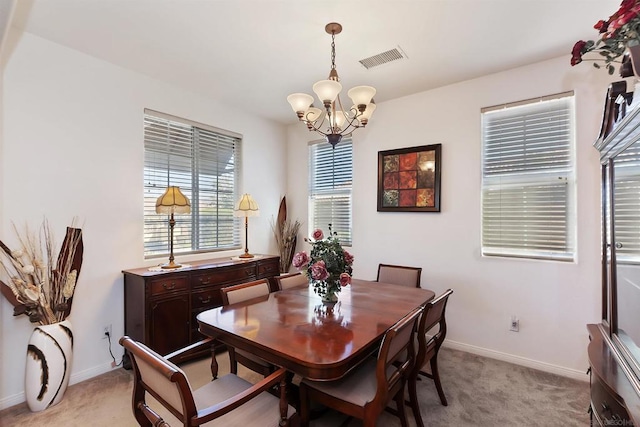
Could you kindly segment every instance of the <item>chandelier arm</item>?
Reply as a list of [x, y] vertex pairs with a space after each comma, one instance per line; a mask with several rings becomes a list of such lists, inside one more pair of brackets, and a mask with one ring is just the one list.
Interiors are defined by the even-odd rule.
[[[309, 121], [305, 121], [305, 122], [307, 125], [309, 131], [314, 131], [319, 133], [326, 137], [327, 135], [328, 137], [329, 133], [326, 133], [321, 130], [319, 126], [318, 128], [313, 122]], [[325, 120], [323, 117], [322, 123], [321, 121], [320, 125], [321, 127]]]

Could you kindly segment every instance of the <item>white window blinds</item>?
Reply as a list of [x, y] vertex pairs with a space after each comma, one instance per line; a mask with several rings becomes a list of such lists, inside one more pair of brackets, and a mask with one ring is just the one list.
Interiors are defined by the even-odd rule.
[[522, 103], [497, 109], [487, 109], [482, 111], [482, 136], [483, 152], [482, 175], [482, 254], [493, 255], [566, 260], [573, 260], [575, 244], [574, 239], [575, 215], [573, 198], [574, 176], [573, 135], [573, 94]]
[[614, 158], [614, 205], [615, 225], [616, 257], [619, 262], [640, 262], [640, 141], [634, 143]]
[[145, 109], [144, 122], [144, 249], [146, 257], [167, 254], [169, 250], [169, 216], [155, 213], [155, 202], [168, 186], [179, 186], [182, 192], [191, 200], [192, 214], [175, 215], [174, 240], [174, 253], [181, 253], [233, 249], [240, 248], [239, 224], [233, 216], [234, 203], [238, 194], [239, 158], [241, 138], [235, 134]]
[[352, 243], [352, 187], [353, 163], [352, 140], [345, 138], [334, 148], [328, 143], [324, 141], [313, 143], [309, 148], [309, 223], [311, 227], [310, 233], [317, 228], [322, 229], [326, 236], [328, 233], [328, 225], [332, 224], [332, 231], [337, 232], [340, 243], [349, 247]]

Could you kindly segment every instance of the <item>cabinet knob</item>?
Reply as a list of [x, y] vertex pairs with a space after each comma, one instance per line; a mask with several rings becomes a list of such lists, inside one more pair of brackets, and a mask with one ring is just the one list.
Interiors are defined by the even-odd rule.
[[162, 285], [165, 290], [171, 290], [175, 289], [176, 286], [175, 283], [171, 283], [169, 286], [167, 283], [163, 283], [163, 285]]
[[207, 298], [199, 297], [201, 303], [206, 304], [210, 302], [211, 301], [211, 297], [209, 296], [205, 297]]
[[623, 244], [619, 242], [616, 242], [615, 246], [618, 250], [619, 249], [623, 247]]
[[209, 277], [205, 278], [207, 279], [200, 279], [200, 283], [203, 285], [209, 285], [211, 282]]

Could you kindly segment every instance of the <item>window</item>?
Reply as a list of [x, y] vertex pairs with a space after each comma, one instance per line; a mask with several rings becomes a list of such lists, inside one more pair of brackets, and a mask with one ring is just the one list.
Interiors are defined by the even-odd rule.
[[310, 145], [309, 150], [309, 223], [311, 227], [311, 231], [319, 228], [328, 234], [328, 225], [332, 224], [332, 231], [337, 232], [340, 243], [349, 247], [352, 243], [352, 186], [353, 164], [352, 140], [345, 138], [334, 148], [326, 141], [316, 142]]
[[169, 217], [155, 213], [155, 200], [163, 194], [168, 185], [178, 186], [191, 201], [191, 214], [175, 215], [174, 242], [174, 253], [200, 252], [240, 248], [239, 223], [233, 216], [234, 205], [238, 195], [237, 186], [239, 173], [241, 136], [233, 133], [149, 110], [145, 110], [144, 121], [144, 248], [145, 258], [168, 254], [170, 238], [168, 225]]
[[573, 92], [482, 110], [482, 251], [483, 255], [511, 256], [572, 261], [574, 257], [575, 243], [574, 175], [573, 134], [574, 122], [573, 118], [574, 102]]

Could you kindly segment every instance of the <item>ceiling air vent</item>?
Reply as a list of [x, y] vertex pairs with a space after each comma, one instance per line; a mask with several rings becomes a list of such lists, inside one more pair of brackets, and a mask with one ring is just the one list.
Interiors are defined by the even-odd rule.
[[359, 61], [366, 69], [370, 69], [374, 67], [378, 66], [395, 61], [407, 58], [403, 51], [399, 48], [395, 48], [379, 54], [363, 59]]

